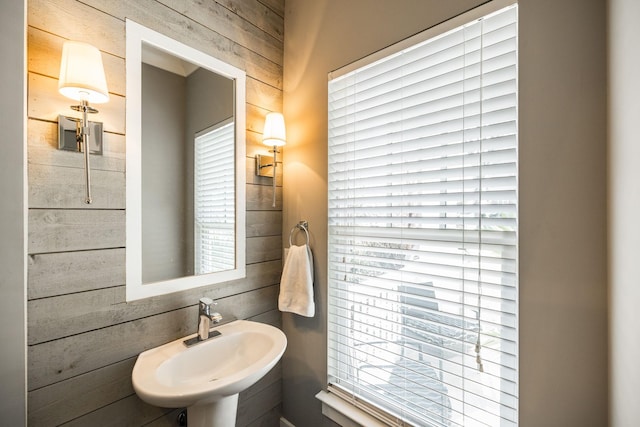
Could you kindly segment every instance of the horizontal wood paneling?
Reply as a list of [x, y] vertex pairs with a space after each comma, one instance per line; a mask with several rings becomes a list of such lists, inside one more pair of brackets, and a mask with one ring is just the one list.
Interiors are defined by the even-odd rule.
[[280, 405], [282, 398], [282, 393], [281, 382], [277, 381], [268, 386], [262, 393], [246, 398], [240, 401], [238, 406], [236, 426], [244, 426], [259, 418], [263, 414], [268, 412], [273, 408]]
[[247, 238], [247, 256], [246, 263], [250, 264], [280, 259], [282, 255], [282, 236], [268, 236], [266, 237], [261, 237]]
[[30, 209], [29, 214], [28, 247], [30, 254], [71, 251], [125, 247], [125, 211], [93, 210], [70, 210]]
[[178, 2], [167, 0], [157, 0], [161, 3], [207, 28], [207, 22], [214, 22], [218, 24], [211, 30], [230, 40], [242, 40], [245, 46], [250, 46], [252, 51], [279, 65], [283, 64], [283, 46], [282, 41], [268, 36], [259, 28], [216, 2], [207, 2], [203, 5], [196, 0], [185, 0]]
[[[28, 79], [28, 117], [55, 122], [57, 123], [58, 117], [61, 114], [71, 117], [80, 118], [81, 114], [71, 109], [70, 106], [79, 104], [77, 102], [67, 98], [58, 92], [58, 82], [57, 78], [53, 78], [29, 72]], [[105, 132], [110, 132], [124, 134], [125, 130], [125, 101], [124, 97], [112, 94], [107, 104], [92, 105], [97, 108], [99, 112], [95, 114], [91, 114], [89, 120], [103, 123], [103, 128]]]
[[270, 387], [275, 383], [279, 382], [282, 376], [282, 369], [281, 362], [278, 362], [269, 372], [252, 386], [240, 393], [244, 399], [248, 399], [260, 394], [262, 392]]
[[[28, 161], [30, 165], [55, 166], [80, 169], [84, 172], [84, 157], [83, 153], [70, 151], [53, 149], [47, 146], [29, 142], [28, 151]], [[91, 171], [104, 171], [119, 172], [124, 174], [125, 166], [124, 154], [117, 152], [105, 152], [102, 156], [91, 154], [90, 159]], [[104, 133], [103, 142], [103, 149], [112, 148], [119, 149], [124, 147], [124, 137], [120, 135], [108, 133]], [[55, 128], [54, 135], [57, 135], [57, 123], [53, 123], [37, 121], [30, 121], [36, 123], [46, 125], [38, 127], [45, 128]], [[57, 139], [55, 142], [57, 148]]]
[[[216, 32], [216, 26], [227, 24], [216, 22], [206, 26], [190, 19], [174, 10], [163, 5], [154, 0], [139, 0], [135, 2], [125, 1], [116, 1], [106, 2], [98, 0], [84, 0], [84, 2], [107, 14], [124, 22], [125, 18], [131, 19], [139, 23], [220, 59], [246, 71], [249, 76], [258, 78], [262, 81], [280, 89], [282, 88], [282, 65], [274, 62], [247, 47], [247, 43], [243, 38], [240, 30], [234, 36], [234, 41]], [[47, 2], [64, 4], [74, 0], [47, 0]], [[113, 52], [109, 50], [106, 51], [121, 56], [119, 52], [124, 50], [124, 45]], [[56, 22], [57, 26], [64, 26], [64, 22]]]
[[[58, 150], [58, 126], [57, 122], [42, 121], [37, 119], [28, 119], [28, 160], [30, 164], [35, 164], [83, 168], [83, 154], [75, 152]], [[116, 171], [125, 172], [125, 135], [103, 132], [103, 155], [90, 155], [91, 169]]]
[[29, 425], [38, 426], [55, 426], [74, 419], [85, 414], [89, 411], [97, 409], [135, 393], [131, 381], [131, 376], [136, 357], [124, 360], [69, 379], [69, 380], [50, 385], [31, 392], [29, 396]]
[[[138, 427], [154, 421], [166, 414], [172, 412], [171, 409], [155, 407], [148, 404], [139, 399], [137, 395], [133, 394], [94, 411], [88, 414], [60, 425], [66, 427], [85, 427], [90, 426], [113, 427]], [[177, 424], [163, 424], [166, 426], [174, 426]]]
[[237, 421], [236, 426], [246, 426], [252, 421], [260, 418], [271, 409], [275, 406], [279, 406], [281, 401], [281, 388], [282, 368], [279, 362], [275, 367], [255, 384], [247, 389], [240, 393], [237, 414]]
[[[82, 427], [87, 426], [140, 426], [144, 425], [161, 426], [176, 426], [176, 418], [181, 409], [175, 410], [150, 406], [141, 401], [135, 394], [129, 394], [108, 405], [101, 407], [90, 413], [62, 423], [52, 423], [49, 419], [43, 418], [41, 426], [52, 426], [57, 425]], [[269, 419], [273, 419], [273, 407], [278, 408], [281, 397], [281, 372], [278, 366], [264, 377], [256, 384], [240, 394], [240, 401], [236, 426], [241, 427], [247, 426], [256, 421], [264, 419], [265, 413]], [[63, 407], [56, 413], [51, 412], [51, 416], [64, 419], [68, 417], [64, 415]]]
[[[28, 279], [28, 300], [112, 287], [125, 284], [125, 248], [72, 252], [50, 253], [29, 256]], [[30, 313], [29, 320], [38, 319], [38, 314]]]
[[[58, 78], [60, 65], [62, 46], [66, 38], [42, 30], [31, 26], [27, 30], [28, 40], [28, 69], [32, 72], [50, 77]], [[103, 52], [102, 56], [105, 75], [108, 85], [109, 93], [125, 96], [125, 63], [123, 57]], [[119, 26], [121, 25], [118, 21], [113, 21]], [[90, 43], [97, 45], [92, 39]]]
[[248, 211], [246, 215], [246, 236], [249, 237], [274, 236], [282, 236], [282, 211]]
[[[133, 399], [134, 392], [130, 380], [136, 356], [123, 361], [112, 364], [33, 391], [29, 395], [29, 424], [40, 427], [59, 425], [65, 422], [79, 418], [74, 422], [87, 421], [81, 417], [84, 413], [94, 411], [125, 398]], [[254, 385], [241, 394], [241, 401], [250, 397], [261, 400], [260, 394], [270, 393], [269, 386], [281, 379], [281, 365], [277, 364], [272, 371]], [[250, 318], [280, 327], [281, 316], [277, 310], [272, 310]], [[161, 415], [154, 425], [174, 425], [176, 411], [171, 411], [168, 416]], [[142, 422], [133, 418], [122, 421], [135, 423]], [[111, 412], [112, 408], [108, 408], [100, 411], [100, 420], [103, 411]], [[116, 419], [121, 421], [122, 414], [116, 414]], [[136, 403], [140, 405], [145, 405], [141, 402]], [[100, 423], [94, 425], [104, 425]]]
[[[261, 263], [248, 266], [248, 278], [226, 287], [217, 287], [215, 291], [197, 288], [173, 295], [165, 295], [128, 302], [125, 301], [125, 286], [120, 286], [107, 288], [86, 292], [76, 293], [29, 301], [28, 308], [31, 315], [28, 320], [28, 343], [33, 344], [48, 341], [150, 316], [159, 312], [165, 312], [194, 305], [200, 297], [209, 296], [218, 302], [216, 309], [224, 315], [232, 315], [244, 319], [244, 309], [248, 309], [252, 304], [243, 308], [236, 307], [238, 294], [252, 296], [254, 292], [278, 283], [281, 266], [276, 260], [270, 263]], [[264, 293], [257, 292], [254, 296], [261, 297]], [[250, 311], [250, 315], [256, 314]]]
[[[29, 256], [28, 299], [35, 299], [112, 287], [125, 284], [125, 249], [105, 249], [100, 250], [37, 254]], [[245, 279], [227, 282], [219, 285], [214, 289], [207, 290], [209, 296], [215, 299], [262, 286], [270, 285], [279, 283], [282, 264], [279, 260], [252, 264], [247, 266]], [[177, 302], [178, 296], [160, 296], [140, 301], [131, 302], [130, 304], [162, 304], [164, 299], [174, 300], [174, 308], [192, 303], [197, 295], [202, 294], [201, 290], [179, 293], [182, 302]], [[276, 218], [282, 216], [280, 212], [274, 211]], [[273, 228], [279, 227], [278, 222]]]
[[[123, 0], [30, 0], [28, 4], [28, 158], [29, 166], [28, 377], [30, 425], [109, 426], [174, 426], [178, 410], [153, 407], [142, 402], [133, 392], [130, 377], [137, 353], [195, 332], [197, 299], [206, 295], [218, 301], [217, 309], [226, 317], [247, 318], [281, 327], [281, 315], [277, 308], [281, 263], [281, 187], [278, 187], [278, 207], [271, 208], [271, 177], [247, 179], [247, 278], [207, 287], [125, 303], [125, 152], [126, 140], [125, 111], [125, 18], [134, 20], [247, 71], [247, 178], [254, 154], [269, 151], [259, 142], [265, 113], [282, 109], [283, 0], [223, 0], [215, 2], [152, 0], [129, 1]], [[57, 81], [62, 43], [69, 38], [88, 42], [101, 49], [111, 98], [108, 103], [95, 106], [101, 111], [89, 119], [104, 122], [104, 155], [91, 157], [94, 204], [90, 206], [83, 204], [84, 184], [82, 154], [57, 150], [57, 114], [78, 117], [68, 106], [75, 104], [58, 93]], [[276, 426], [279, 417], [281, 365], [240, 396], [239, 426]], [[280, 168], [277, 183], [282, 183]]]
[[[31, 390], [69, 378], [135, 356], [141, 352], [167, 342], [195, 333], [197, 316], [197, 305], [188, 307], [111, 326], [42, 343], [28, 348], [28, 386]], [[223, 315], [233, 315], [242, 319], [274, 309], [277, 303], [278, 285], [251, 292], [235, 295], [221, 302], [218, 308]], [[135, 337], [135, 339], [123, 339], [123, 337]]]
[[101, 12], [99, 8], [95, 8], [88, 5], [84, 1], [68, 0], [28, 0], [28, 26], [56, 35], [65, 39], [81, 41], [92, 44], [102, 51], [123, 58], [125, 57], [125, 24], [123, 20]]
[[29, 164], [28, 173], [32, 183], [29, 187], [29, 208], [84, 209], [125, 209], [125, 177], [124, 172], [105, 171], [97, 169], [91, 170], [91, 188], [93, 201], [89, 206], [85, 202], [86, 192], [85, 175], [84, 168], [66, 167], [55, 167], [47, 165]]
[[281, 405], [278, 405], [270, 410], [269, 412], [265, 413], [259, 418], [249, 423], [246, 427], [281, 427], [280, 421], [281, 413]]
[[218, 3], [232, 11], [240, 17], [256, 26], [267, 34], [282, 42], [284, 38], [284, 21], [283, 17], [257, 0], [217, 0]]
[[[246, 180], [248, 184], [272, 186], [273, 181], [271, 176], [259, 176], [255, 174], [256, 168], [256, 161], [255, 157], [247, 157], [246, 166]], [[281, 164], [280, 155], [278, 155], [278, 167], [276, 170], [276, 182], [277, 186], [282, 186], [282, 177], [283, 177]], [[268, 148], [262, 144], [263, 149], [260, 154], [269, 156], [273, 156], [273, 154], [269, 152]], [[272, 169], [269, 167], [269, 173], [272, 173]], [[283, 150], [279, 150], [280, 152]]]
[[246, 119], [247, 130], [257, 133], [261, 135], [263, 131], [264, 123], [264, 118], [268, 112], [272, 111], [271, 109], [267, 108], [261, 106], [247, 103], [247, 108], [247, 121]]
[[246, 137], [247, 139], [247, 151], [246, 156], [253, 158], [257, 154], [268, 154], [269, 147], [265, 146], [262, 142], [262, 134], [255, 131], [247, 131]]
[[247, 210], [275, 210], [282, 211], [282, 187], [276, 187], [276, 207], [272, 207], [273, 187], [271, 186], [257, 185], [247, 185], [246, 200], [246, 204]]
[[275, 309], [253, 316], [249, 317], [246, 319], [267, 324], [277, 327], [281, 329], [282, 325], [282, 318], [281, 313], [278, 309], [274, 308]]
[[[59, 75], [60, 60], [64, 38], [53, 35], [29, 26], [28, 31], [30, 45], [28, 53], [29, 71], [41, 77], [57, 79]], [[248, 103], [270, 111], [282, 111], [282, 91], [268, 82], [260, 81], [258, 76], [248, 75], [246, 83], [246, 99]], [[125, 59], [103, 52], [102, 56], [109, 92], [114, 96], [125, 97]], [[76, 114], [67, 107], [74, 102], [60, 95], [64, 103], [59, 113], [70, 116]], [[38, 92], [45, 83], [34, 88], [33, 102], [38, 102], [40, 92]], [[89, 120], [101, 121], [102, 117], [98, 114], [90, 116]], [[108, 103], [97, 107], [101, 107], [108, 108]]]
[[149, 423], [144, 424], [145, 427], [174, 427], [180, 425], [177, 421], [179, 414], [184, 411], [183, 407], [178, 409], [174, 409]]
[[285, 2], [284, 2], [280, 0], [258, 0], [259, 2], [263, 4], [276, 13], [279, 17], [284, 17], [284, 14]]
[[[189, 334], [193, 328], [192, 324], [197, 314], [197, 307], [191, 307], [162, 314], [93, 331], [87, 333], [50, 341], [29, 347], [28, 356], [28, 389], [32, 390], [80, 375], [110, 364], [136, 356], [141, 352], [159, 343], [165, 343]], [[137, 337], [132, 339], [126, 337]]]

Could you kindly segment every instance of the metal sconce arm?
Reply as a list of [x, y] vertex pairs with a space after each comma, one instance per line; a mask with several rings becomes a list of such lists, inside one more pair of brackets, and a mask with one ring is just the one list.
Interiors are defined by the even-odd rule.
[[90, 165], [89, 150], [89, 146], [88, 142], [90, 131], [87, 114], [90, 113], [97, 113], [97, 110], [89, 106], [87, 101], [83, 100], [81, 105], [72, 106], [71, 108], [76, 111], [82, 112], [82, 121], [78, 130], [77, 137], [78, 141], [82, 143], [82, 149], [84, 153], [84, 158], [86, 190], [85, 204], [92, 204], [91, 187]]

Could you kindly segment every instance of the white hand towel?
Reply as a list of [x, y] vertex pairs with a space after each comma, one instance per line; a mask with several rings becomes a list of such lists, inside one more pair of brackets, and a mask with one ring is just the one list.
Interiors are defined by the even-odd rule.
[[311, 251], [307, 245], [298, 246], [292, 245], [289, 249], [285, 261], [280, 286], [280, 291], [278, 303], [281, 311], [291, 312], [308, 317], [313, 317], [315, 313], [315, 306], [313, 298], [313, 260]]

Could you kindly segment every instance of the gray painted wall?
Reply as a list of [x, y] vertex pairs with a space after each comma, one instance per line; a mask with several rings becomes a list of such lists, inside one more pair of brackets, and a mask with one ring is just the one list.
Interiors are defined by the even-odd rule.
[[188, 139], [193, 139], [194, 134], [233, 116], [233, 81], [203, 68], [199, 68], [187, 77], [187, 98], [190, 102], [186, 109], [188, 126], [187, 127], [187, 133]]
[[566, 0], [561, 2], [546, 0], [525, 0], [520, 2], [520, 183], [520, 416], [521, 426], [605, 426], [608, 420], [607, 333], [606, 150], [606, 122], [607, 110], [606, 87], [606, 0]]
[[142, 70], [142, 210], [143, 214], [142, 229], [142, 274], [144, 283], [166, 280], [192, 275], [194, 271], [193, 207], [194, 139], [196, 133], [233, 116], [233, 81], [201, 67], [186, 77], [143, 63]]
[[[520, 412], [521, 426], [604, 426], [608, 421], [607, 393], [606, 158], [606, 0], [520, 0]], [[284, 235], [301, 218], [309, 221], [315, 258], [317, 317], [309, 320], [283, 313], [283, 324], [290, 343], [283, 361], [284, 416], [299, 427], [323, 426], [320, 403], [313, 397], [326, 382], [326, 275], [327, 73], [485, 1], [405, 0], [400, 7], [394, 0], [317, 0], [286, 0], [284, 113], [287, 120], [288, 141], [284, 166]]]
[[146, 283], [172, 279], [193, 274], [193, 269], [189, 270], [187, 262], [188, 245], [185, 236], [187, 214], [186, 193], [187, 186], [186, 151], [185, 137], [186, 131], [186, 78], [147, 64], [142, 64], [142, 189], [142, 281]]
[[0, 127], [2, 131], [2, 155], [0, 159], [0, 240], [0, 325], [0, 340], [3, 344], [0, 354], [0, 420], [18, 427], [26, 424], [26, 381], [25, 266], [25, 196], [24, 192], [25, 134], [25, 114], [26, 108], [25, 85], [25, 53], [26, 35], [24, 26], [26, 6], [25, 0], [0, 3], [0, 51], [4, 60], [0, 72]]

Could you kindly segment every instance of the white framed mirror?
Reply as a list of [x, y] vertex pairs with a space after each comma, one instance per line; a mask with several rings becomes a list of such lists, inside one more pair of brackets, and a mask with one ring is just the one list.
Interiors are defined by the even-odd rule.
[[130, 301], [209, 285], [245, 277], [245, 134], [246, 128], [245, 105], [246, 76], [245, 72], [220, 60], [132, 21], [126, 20], [126, 299]]

